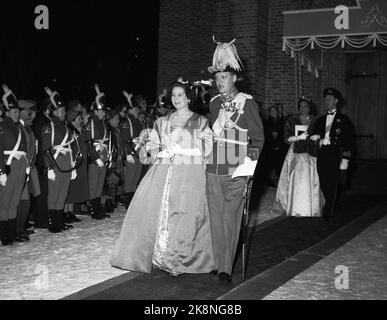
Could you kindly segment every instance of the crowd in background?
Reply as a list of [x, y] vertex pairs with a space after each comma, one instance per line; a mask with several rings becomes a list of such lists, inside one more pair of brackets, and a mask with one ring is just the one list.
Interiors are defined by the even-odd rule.
[[[63, 210], [56, 210], [57, 218], [53, 219], [47, 206], [47, 198], [50, 176], [44, 144], [44, 130], [50, 122], [55, 109], [49, 98], [38, 103], [32, 100], [19, 100], [20, 120], [23, 124], [31, 129], [30, 133], [36, 147], [32, 158], [33, 162], [30, 166], [34, 172], [26, 183], [20, 196], [16, 219], [9, 219], [15, 222], [9, 226], [3, 225], [0, 231], [3, 244], [28, 241], [30, 235], [34, 233], [31, 227], [47, 229], [52, 232], [61, 232], [72, 228], [72, 223], [79, 222], [80, 215], [90, 215], [96, 219], [108, 218], [119, 205], [128, 206], [139, 182], [146, 173], [148, 166], [145, 159], [134, 159], [135, 151], [134, 138], [137, 145], [144, 141], [137, 141], [141, 132], [151, 129], [157, 118], [167, 115], [173, 108], [167, 88], [152, 104], [142, 95], [126, 95], [127, 100], [113, 108], [105, 105], [99, 111], [95, 103], [88, 105], [78, 100], [71, 100], [65, 106], [65, 124], [77, 138], [79, 151], [83, 154], [83, 163], [77, 170], [77, 177], [70, 182]], [[260, 110], [265, 132], [265, 144], [260, 156], [260, 170], [262, 171], [260, 184], [277, 187], [289, 147], [293, 143], [294, 127], [298, 121], [311, 123], [315, 115], [315, 107], [309, 98], [299, 100], [297, 114], [285, 114], [284, 105], [279, 103]], [[93, 141], [94, 134], [87, 133], [93, 118], [99, 118], [110, 138], [108, 158], [99, 165], [95, 158], [102, 158], [102, 154], [93, 157], [93, 153], [88, 146], [87, 141]], [[207, 85], [199, 85], [196, 90], [196, 100], [192, 108], [199, 114], [205, 115], [209, 112], [210, 92], [211, 88]], [[5, 104], [0, 104], [0, 124], [7, 118]], [[90, 196], [94, 184], [98, 185], [97, 189], [102, 189], [96, 195]], [[107, 167], [103, 174], [89, 173], [99, 169], [96, 167]], [[103, 182], [96, 182], [99, 178], [92, 179], [92, 174], [103, 178]], [[125, 134], [129, 127], [131, 132]], [[4, 239], [4, 233], [9, 235]]]
[[[15, 242], [25, 242], [30, 240], [30, 236], [36, 232], [31, 227], [45, 229], [57, 233], [73, 228], [73, 223], [80, 222], [81, 215], [89, 215], [93, 218], [101, 220], [109, 217], [120, 204], [127, 208], [139, 183], [146, 172], [148, 167], [146, 159], [139, 159], [138, 148], [143, 142], [139, 138], [142, 132], [149, 132], [157, 118], [167, 115], [173, 108], [168, 90], [164, 89], [157, 99], [152, 103], [141, 94], [134, 95], [125, 93], [123, 97], [123, 102], [114, 107], [106, 105], [105, 100], [95, 101], [89, 105], [74, 99], [65, 104], [58, 94], [38, 102], [30, 99], [22, 99], [15, 101], [4, 99], [0, 105], [0, 136], [1, 144], [12, 136], [10, 128], [17, 132], [18, 127], [23, 128], [24, 135], [18, 148], [27, 154], [29, 172], [14, 200], [1, 208], [0, 227], [1, 241], [3, 245], [9, 245]], [[75, 170], [62, 170], [60, 162], [66, 151], [63, 145], [63, 154], [55, 155], [55, 148], [60, 147], [62, 142], [55, 137], [61, 134], [60, 129], [63, 123], [64, 132], [69, 129], [70, 137], [77, 137], [70, 143], [72, 151], [70, 164]], [[209, 86], [199, 85], [196, 89], [196, 99], [193, 110], [201, 114], [207, 114], [209, 98], [208, 92]], [[4, 170], [0, 172], [2, 178], [8, 176], [8, 181], [2, 185], [1, 195], [5, 197], [19, 182], [14, 182], [15, 168], [10, 175], [11, 165], [5, 165]], [[50, 160], [47, 151], [51, 148], [56, 158]], [[64, 199], [57, 199], [62, 192]], [[2, 147], [1, 153], [5, 152], [7, 148]], [[17, 145], [16, 133], [14, 144]], [[13, 158], [12, 162], [20, 162]]]

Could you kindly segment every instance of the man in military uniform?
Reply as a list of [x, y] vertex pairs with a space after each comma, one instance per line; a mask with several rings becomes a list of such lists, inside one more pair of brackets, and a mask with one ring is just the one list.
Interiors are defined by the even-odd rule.
[[110, 156], [109, 151], [109, 146], [111, 138], [109, 137], [105, 122], [106, 110], [106, 104], [103, 98], [104, 97], [104, 93], [97, 92], [97, 95], [91, 107], [91, 111], [92, 113], [87, 124], [86, 123], [85, 131], [89, 140], [88, 142], [90, 147], [91, 161], [89, 165], [89, 179], [90, 203], [89, 208], [92, 218], [100, 220], [105, 218], [109, 218], [110, 216], [102, 211], [101, 198], [107, 169], [105, 163], [107, 163]]
[[37, 168], [39, 184], [40, 188], [40, 195], [35, 195], [32, 201], [34, 225], [35, 228], [48, 229], [48, 211], [47, 206], [48, 184], [47, 173], [45, 164], [46, 162], [46, 158], [42, 148], [42, 134], [43, 129], [50, 125], [51, 119], [52, 107], [49, 98], [43, 100], [39, 107], [39, 112], [31, 127], [35, 136], [37, 140], [37, 148], [38, 146], [37, 155], [36, 168]]
[[27, 157], [28, 163], [27, 174], [27, 180], [24, 186], [20, 202], [18, 206], [16, 231], [19, 236], [28, 240], [28, 234], [34, 233], [34, 231], [29, 231], [25, 230], [25, 225], [27, 221], [30, 209], [30, 194], [32, 191], [36, 195], [40, 194], [39, 180], [38, 179], [35, 165], [36, 155], [36, 140], [29, 123], [31, 117], [32, 109], [36, 107], [36, 102], [32, 100], [20, 100], [18, 101], [20, 108], [20, 126], [26, 136], [27, 144]]
[[64, 212], [65, 202], [68, 192], [71, 178], [74, 178], [74, 170], [71, 170], [72, 166], [72, 148], [71, 150], [72, 137], [71, 132], [65, 122], [65, 105], [61, 102], [57, 92], [53, 92], [48, 88], [44, 88], [50, 97], [51, 105], [53, 109], [51, 121], [43, 130], [41, 135], [42, 149], [45, 154], [45, 165], [47, 173], [48, 183], [48, 192], [47, 199], [49, 231], [53, 233], [57, 233], [74, 227], [64, 223]]
[[325, 205], [323, 209], [323, 217], [327, 222], [334, 214], [339, 189], [340, 171], [344, 174], [347, 170], [353, 144], [353, 127], [348, 117], [342, 113], [340, 109], [343, 105], [343, 99], [339, 91], [333, 88], [328, 88], [324, 90], [323, 94], [327, 108], [327, 113], [319, 117], [312, 128], [311, 139], [315, 141], [319, 140], [320, 148], [317, 157], [317, 168], [319, 176], [321, 189], [325, 198]]
[[0, 147], [1, 151], [0, 164], [0, 222], [1, 244], [6, 245], [13, 244], [14, 241], [21, 242], [27, 241], [26, 238], [16, 235], [16, 225], [17, 209], [26, 180], [27, 158], [27, 139], [23, 130], [21, 129], [19, 120], [20, 118], [19, 105], [16, 98], [10, 89], [4, 85], [3, 88], [5, 93], [2, 99], [6, 108], [6, 115], [4, 121], [0, 122]]
[[240, 68], [235, 46], [231, 43], [219, 43], [214, 56], [214, 63], [208, 70], [214, 74], [219, 94], [212, 99], [209, 106], [210, 110], [209, 118], [214, 134], [214, 141], [212, 154], [207, 165], [207, 195], [210, 215], [212, 239], [216, 269], [211, 273], [218, 274], [220, 281], [231, 282], [232, 268], [238, 242], [243, 211], [243, 198], [247, 177], [231, 178], [234, 171], [248, 157], [252, 160], [257, 160], [264, 141], [264, 134], [262, 122], [259, 115], [259, 109], [252, 96], [239, 92], [235, 86]]
[[123, 170], [124, 172], [124, 182], [125, 204], [127, 209], [135, 192], [142, 170], [142, 165], [139, 159], [138, 152], [139, 143], [138, 138], [142, 129], [140, 122], [131, 114], [126, 114], [120, 113], [119, 134], [119, 142], [121, 147], [124, 166]]

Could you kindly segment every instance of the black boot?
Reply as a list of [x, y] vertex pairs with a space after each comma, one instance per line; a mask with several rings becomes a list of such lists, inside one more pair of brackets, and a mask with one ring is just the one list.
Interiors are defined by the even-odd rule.
[[58, 223], [58, 219], [57, 217], [56, 210], [48, 210], [48, 228], [49, 232], [53, 233], [57, 233], [62, 232], [62, 231]]
[[90, 200], [90, 213], [93, 219], [100, 220], [104, 219], [100, 212], [100, 201], [101, 199], [99, 197], [99, 203], [98, 200], [97, 198], [95, 199]]
[[10, 245], [14, 244], [13, 243], [9, 238], [8, 231], [8, 221], [0, 221], [0, 238], [1, 244], [5, 246]]
[[96, 201], [96, 211], [97, 211], [99, 216], [103, 218], [102, 219], [106, 218], [110, 218], [111, 216], [105, 213], [104, 213], [101, 203], [101, 198], [97, 198]]
[[92, 199], [88, 201], [87, 205], [88, 215], [91, 215], [89, 216], [93, 217], [95, 213], [95, 210], [94, 199]]
[[65, 224], [64, 216], [65, 216], [64, 210], [57, 210], [58, 222], [59, 226], [62, 230], [66, 230], [74, 228], [72, 227], [74, 226], [67, 224]]
[[75, 214], [71, 212], [68, 212], [67, 214], [70, 219], [71, 222], [69, 223], [77, 222], [81, 222], [82, 220], [78, 218], [77, 218]]
[[69, 212], [65, 212], [63, 216], [64, 223], [70, 224], [71, 222], [72, 224], [72, 220]]
[[14, 241], [20, 242], [24, 242], [30, 240], [25, 240], [21, 237], [17, 237], [16, 230], [16, 219], [12, 219], [8, 221], [8, 237], [11, 242], [16, 242]]
[[107, 199], [105, 203], [105, 212], [108, 213], [113, 213], [114, 211], [114, 205], [112, 199]]

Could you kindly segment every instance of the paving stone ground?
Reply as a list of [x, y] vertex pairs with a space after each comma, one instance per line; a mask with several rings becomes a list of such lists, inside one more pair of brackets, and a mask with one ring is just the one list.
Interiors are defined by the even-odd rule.
[[387, 300], [387, 215], [360, 234], [330, 255], [295, 277], [263, 299], [267, 300]]
[[[94, 220], [87, 216], [81, 216], [82, 222], [74, 224], [74, 229], [58, 234], [52, 234], [45, 230], [38, 229], [29, 242], [6, 247], [0, 246], [0, 300], [9, 299], [58, 299], [91, 286], [127, 273], [127, 272], [111, 267], [109, 263], [110, 256], [119, 234], [126, 211], [121, 207], [113, 214], [111, 218], [100, 221]], [[250, 225], [256, 225], [281, 215], [271, 210], [276, 189], [270, 188], [264, 192], [259, 207], [251, 214]]]

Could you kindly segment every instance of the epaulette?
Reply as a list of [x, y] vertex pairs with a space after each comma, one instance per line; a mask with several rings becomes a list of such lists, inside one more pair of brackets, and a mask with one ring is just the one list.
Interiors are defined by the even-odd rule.
[[211, 102], [217, 98], [221, 96], [221, 94], [219, 94], [215, 96], [209, 101]]
[[252, 99], [254, 98], [250, 95], [242, 92], [238, 93], [246, 99]]

